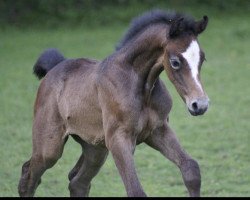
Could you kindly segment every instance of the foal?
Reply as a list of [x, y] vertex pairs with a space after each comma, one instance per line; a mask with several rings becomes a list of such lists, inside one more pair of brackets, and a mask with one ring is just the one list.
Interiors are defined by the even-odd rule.
[[52, 167], [61, 156], [69, 134], [82, 146], [82, 154], [75, 166], [68, 175], [70, 181], [69, 188], [71, 196], [88, 196], [92, 179], [96, 175], [106, 159], [109, 151], [110, 151], [124, 183], [128, 196], [146, 196], [138, 179], [134, 165], [133, 154], [137, 144], [145, 143], [157, 150], [178, 166], [190, 196], [200, 196], [201, 179], [198, 163], [183, 150], [168, 123], [168, 117], [172, 104], [171, 98], [164, 84], [159, 77], [160, 73], [165, 70], [169, 78], [186, 104], [188, 109], [192, 115], [202, 115], [208, 108], [208, 98], [200, 81], [200, 69], [205, 57], [196, 37], [206, 29], [208, 19], [205, 15], [201, 21], [195, 21], [191, 18], [181, 14], [170, 13], [157, 10], [146, 13], [133, 21], [129, 30], [118, 46], [115, 52], [101, 62], [88, 59], [66, 59], [55, 49], [46, 50], [40, 57], [34, 67], [34, 73], [40, 78], [44, 77], [39, 87], [34, 107], [33, 138], [33, 147], [32, 158], [23, 164], [21, 177], [18, 188], [20, 196], [33, 196], [37, 187], [41, 181], [41, 176], [47, 169]]

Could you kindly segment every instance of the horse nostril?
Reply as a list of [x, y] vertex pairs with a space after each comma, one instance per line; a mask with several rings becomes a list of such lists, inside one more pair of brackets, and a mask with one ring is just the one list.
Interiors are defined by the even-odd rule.
[[199, 110], [198, 109], [198, 103], [197, 102], [193, 102], [192, 105], [192, 109], [195, 111]]
[[204, 114], [207, 110], [208, 106], [208, 100], [206, 99], [198, 99], [193, 101], [191, 102], [193, 103], [189, 104], [189, 112], [193, 115], [195, 116]]

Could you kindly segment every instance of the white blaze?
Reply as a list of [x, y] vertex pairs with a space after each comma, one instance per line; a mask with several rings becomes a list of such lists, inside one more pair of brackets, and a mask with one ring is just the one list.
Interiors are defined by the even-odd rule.
[[191, 70], [191, 72], [192, 76], [196, 83], [198, 87], [202, 90], [201, 84], [200, 83], [198, 79], [198, 72], [199, 74], [198, 68], [200, 61], [200, 49], [198, 44], [197, 41], [193, 40], [190, 44], [189, 46], [183, 54], [182, 52], [182, 55], [186, 60]]

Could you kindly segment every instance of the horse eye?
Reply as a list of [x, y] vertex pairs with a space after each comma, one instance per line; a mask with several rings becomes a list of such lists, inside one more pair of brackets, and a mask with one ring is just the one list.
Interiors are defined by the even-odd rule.
[[180, 61], [177, 59], [170, 59], [170, 63], [172, 68], [178, 70], [176, 69], [180, 69], [181, 65]]

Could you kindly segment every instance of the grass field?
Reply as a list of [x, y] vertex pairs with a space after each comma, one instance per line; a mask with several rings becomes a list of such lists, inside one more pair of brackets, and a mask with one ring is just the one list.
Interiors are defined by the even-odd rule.
[[[249, 54], [250, 46], [250, 33], [249, 14], [243, 15], [229, 15], [217, 17], [210, 16], [210, 23], [205, 33], [201, 35], [200, 42], [206, 54], [207, 60], [204, 64], [202, 71], [202, 79], [211, 101], [210, 110], [202, 117], [191, 117], [186, 109], [184, 104], [171, 84], [166, 78], [165, 73], [161, 75], [170, 91], [174, 100], [174, 104], [170, 117], [170, 123], [185, 150], [199, 162], [201, 170], [202, 180], [201, 196], [227, 197], [236, 196], [241, 197], [250, 196], [250, 106], [250, 58]], [[7, 28], [0, 31], [0, 132], [1, 136], [0, 143], [0, 197], [13, 197], [18, 196], [17, 187], [20, 176], [22, 163], [30, 158], [32, 146], [31, 135], [33, 105], [39, 82], [32, 74], [32, 68], [39, 54], [48, 47], [55, 47], [59, 49], [68, 57], [86, 57], [102, 59], [113, 52], [114, 46], [128, 26], [123, 24], [112, 26], [89, 28], [82, 27], [71, 29], [40, 30]], [[182, 181], [180, 173], [176, 167], [157, 152], [142, 144], [137, 149], [135, 155], [135, 161], [140, 180], [148, 196], [187, 196], [187, 192]], [[67, 174], [74, 165], [80, 155], [81, 147], [70, 138], [65, 147], [63, 156], [54, 167], [46, 172], [42, 178], [42, 184], [37, 188], [36, 196], [69, 196]], [[99, 174], [93, 181], [90, 196], [126, 196], [126, 192], [110, 155]]]

